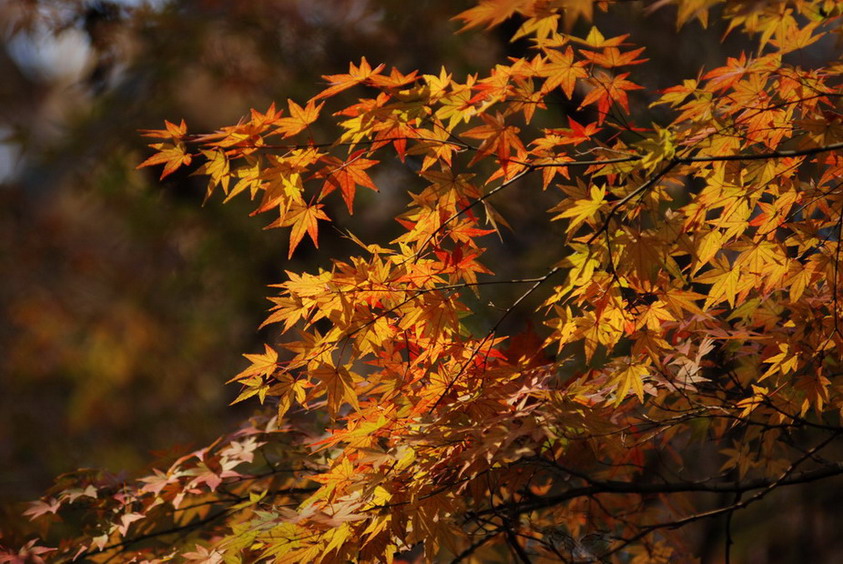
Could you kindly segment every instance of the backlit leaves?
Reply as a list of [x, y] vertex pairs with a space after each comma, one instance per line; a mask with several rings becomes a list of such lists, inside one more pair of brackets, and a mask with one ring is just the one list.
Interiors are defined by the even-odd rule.
[[317, 95], [314, 100], [331, 97], [354, 86], [365, 82], [380, 74], [385, 65], [379, 65], [373, 69], [364, 57], [359, 65], [350, 62], [348, 74], [343, 74], [327, 75], [323, 77], [330, 85], [330, 86]]
[[[689, 547], [678, 529], [698, 520], [696, 491], [754, 495], [807, 476], [840, 474], [840, 464], [817, 455], [840, 430], [834, 422], [843, 406], [840, 363], [843, 276], [839, 267], [843, 174], [839, 52], [798, 62], [786, 56], [840, 30], [840, 11], [828, 2], [756, 3], [689, 0], [655, 2], [652, 9], [673, 3], [679, 27], [694, 19], [705, 26], [720, 3], [734, 33], [745, 33], [756, 45], [657, 92], [652, 89], [643, 52], [629, 35], [608, 38], [595, 27], [578, 36], [573, 21], [616, 7], [608, 1], [483, 0], [457, 16], [467, 33], [517, 19], [516, 37], [529, 39], [528, 53], [472, 75], [406, 73], [362, 60], [346, 73], [324, 76], [329, 86], [304, 103], [288, 101], [286, 115], [272, 107], [206, 136], [190, 136], [184, 123], [144, 133], [161, 141], [142, 166], [163, 165], [163, 176], [199, 161], [195, 172], [231, 198], [249, 196], [289, 234], [289, 260], [306, 235], [319, 247], [320, 225], [363, 204], [358, 187], [386, 189], [393, 164], [407, 169], [405, 208], [392, 241], [363, 241], [359, 232], [347, 234], [357, 251], [313, 272], [289, 272], [275, 288], [265, 325], [275, 330], [272, 343], [232, 380], [242, 386], [239, 401], [254, 397], [274, 409], [273, 429], [247, 431], [155, 471], [117, 502], [99, 482], [54, 491], [27, 514], [43, 520], [83, 500], [97, 507], [105, 525], [84, 532], [83, 552], [98, 552], [158, 518], [163, 506], [184, 512], [179, 524], [211, 518], [204, 505], [226, 508], [200, 544], [137, 549], [144, 557], [174, 552], [185, 558], [262, 559], [290, 562], [388, 561], [417, 544], [426, 561], [527, 556], [631, 562], [669, 561]], [[523, 262], [512, 242], [539, 232], [551, 243], [528, 251], [543, 263]], [[695, 452], [718, 459], [728, 476], [697, 467]], [[273, 455], [296, 466], [282, 480]], [[797, 428], [813, 446], [798, 447], [788, 438]], [[510, 324], [521, 315], [534, 323], [521, 333]], [[260, 451], [267, 458], [261, 473], [250, 473]], [[275, 436], [283, 437], [284, 454], [271, 454]], [[340, 95], [354, 87], [354, 102]]]
[[587, 78], [588, 74], [584, 67], [585, 61], [575, 61], [572, 48], [568, 46], [566, 51], [562, 52], [554, 49], [547, 51], [548, 61], [541, 67], [540, 75], [546, 77], [543, 87], [544, 92], [549, 92], [558, 87], [560, 87], [568, 98], [572, 98], [577, 79]]
[[349, 156], [347, 161], [331, 158], [325, 159], [328, 164], [318, 175], [326, 179], [320, 195], [320, 199], [336, 189], [340, 190], [349, 212], [352, 213], [355, 193], [358, 185], [377, 191], [377, 187], [365, 171], [374, 165], [378, 164], [378, 161], [362, 158], [363, 150]]

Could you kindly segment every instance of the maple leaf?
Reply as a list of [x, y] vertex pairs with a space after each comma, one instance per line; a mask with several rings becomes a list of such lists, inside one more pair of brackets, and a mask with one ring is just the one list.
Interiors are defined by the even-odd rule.
[[322, 159], [329, 164], [319, 172], [317, 176], [325, 178], [320, 196], [320, 200], [336, 189], [340, 189], [349, 213], [353, 213], [353, 203], [357, 185], [361, 185], [375, 191], [379, 190], [365, 170], [377, 164], [376, 160], [363, 158], [364, 150], [359, 150], [351, 155], [344, 161], [331, 156]]
[[252, 363], [251, 365], [242, 371], [236, 376], [229, 381], [229, 383], [251, 376], [269, 376], [273, 374], [278, 367], [278, 354], [273, 348], [265, 344], [265, 348], [264, 353], [258, 354], [244, 354], [243, 356]]
[[177, 125], [165, 120], [165, 130], [153, 130], [141, 129], [140, 132], [143, 136], [163, 139], [180, 140], [187, 135], [187, 124], [183, 118], [180, 123]]
[[585, 78], [589, 75], [584, 67], [586, 63], [583, 61], [574, 61], [574, 53], [570, 45], [564, 53], [557, 50], [549, 50], [547, 54], [549, 61], [543, 64], [539, 72], [540, 76], [547, 77], [542, 88], [542, 92], [548, 92], [560, 86], [570, 100], [573, 94], [577, 79]]
[[418, 77], [418, 71], [413, 71], [405, 75], [397, 69], [393, 67], [389, 75], [378, 74], [374, 74], [369, 78], [369, 82], [374, 86], [382, 88], [390, 88], [394, 89], [415, 82]]
[[251, 118], [247, 125], [252, 132], [257, 132], [266, 130], [268, 126], [277, 124], [281, 118], [282, 112], [276, 108], [275, 102], [272, 102], [265, 113], [253, 108], [250, 111], [250, 116]]
[[743, 399], [737, 402], [736, 406], [742, 409], [740, 416], [744, 418], [751, 414], [755, 409], [767, 401], [768, 391], [766, 388], [752, 384], [751, 386], [753, 393], [751, 397]]
[[[551, 136], [548, 140], [554, 144], [567, 144], [576, 145], [591, 140], [591, 137], [602, 130], [595, 122], [583, 127], [570, 116], [568, 117], [569, 129], [549, 129], [545, 132]], [[542, 144], [541, 140], [533, 141], [538, 145]]]
[[496, 154], [499, 161], [505, 166], [511, 159], [512, 149], [516, 151], [516, 158], [522, 159], [526, 150], [518, 134], [521, 129], [506, 124], [504, 114], [496, 113], [494, 117], [484, 114], [480, 116], [487, 125], [476, 127], [463, 133], [464, 136], [483, 140], [470, 164], [470, 166], [486, 156]]
[[539, 42], [544, 41], [554, 36], [557, 32], [560, 15], [555, 13], [549, 13], [548, 15], [531, 17], [526, 20], [511, 38], [512, 43], [523, 37], [534, 35]]
[[451, 141], [451, 134], [442, 124], [438, 119], [435, 119], [433, 130], [417, 130], [416, 132], [420, 139], [416, 144], [408, 149], [407, 153], [411, 155], [424, 155], [424, 159], [421, 167], [421, 172], [428, 171], [432, 165], [438, 162], [448, 168], [451, 166], [453, 154], [465, 150], [454, 145]]
[[630, 73], [624, 73], [613, 76], [602, 73], [598, 73], [589, 80], [593, 86], [580, 105], [580, 109], [590, 104], [597, 103], [598, 109], [598, 125], [603, 123], [612, 105], [617, 104], [623, 108], [625, 112], [629, 113], [627, 91], [641, 89], [642, 87], [625, 79]]
[[271, 387], [268, 393], [274, 396], [278, 397], [278, 404], [277, 415], [279, 419], [282, 418], [292, 405], [293, 400], [297, 401], [301, 406], [305, 403], [306, 395], [306, 389], [311, 386], [306, 380], [293, 378], [290, 374], [285, 373], [275, 378], [280, 382]]
[[787, 25], [783, 25], [775, 28], [776, 34], [776, 38], [771, 40], [770, 43], [777, 47], [782, 54], [791, 52], [803, 49], [813, 44], [822, 38], [826, 32], [814, 33], [821, 22], [812, 22], [802, 28], [794, 22], [796, 21], [792, 21]]
[[174, 485], [178, 483], [178, 475], [172, 476], [157, 469], [153, 469], [154, 474], [153, 475], [140, 478], [140, 482], [144, 484], [141, 488], [141, 492], [149, 492], [156, 496], [157, 496], [168, 486]]
[[385, 65], [381, 64], [373, 69], [368, 62], [363, 56], [358, 67], [352, 63], [349, 64], [349, 74], [324, 75], [323, 78], [329, 82], [330, 86], [315, 96], [312, 101], [333, 96], [340, 92], [367, 81], [380, 74]]
[[[572, 233], [585, 221], [593, 217], [603, 206], [606, 202], [605, 199], [606, 191], [605, 187], [592, 186], [590, 190], [590, 197], [576, 200], [571, 204], [566, 201], [561, 203], [560, 206], [565, 206], [563, 210], [553, 218], [554, 220], [566, 218], [572, 218], [567, 228], [567, 232]], [[553, 208], [549, 211], [558, 211], [558, 208]]]
[[182, 557], [187, 561], [192, 561], [201, 562], [207, 564], [220, 564], [224, 561], [222, 553], [214, 549], [212, 549], [196, 544], [194, 551], [182, 553]]
[[778, 345], [779, 353], [768, 358], [764, 362], [772, 364], [765, 373], [759, 378], [759, 382], [777, 373], [787, 374], [796, 370], [799, 360], [799, 352], [791, 352], [789, 343], [782, 343]]
[[724, 301], [728, 302], [730, 306], [734, 307], [736, 299], [739, 293], [747, 289], [748, 280], [745, 277], [742, 282], [740, 267], [731, 267], [725, 259], [720, 259], [716, 261], [716, 268], [710, 270], [696, 278], [698, 282], [712, 285], [708, 293], [703, 309], [707, 310], [712, 306]]
[[691, 95], [696, 92], [698, 85], [698, 80], [687, 79], [683, 81], [683, 84], [671, 87], [660, 91], [662, 95], [657, 101], [652, 103], [651, 106], [662, 104], [668, 104], [672, 107], [676, 107]]
[[462, 122], [467, 122], [478, 112], [470, 102], [472, 96], [471, 91], [476, 81], [476, 76], [469, 76], [464, 84], [452, 84], [452, 91], [442, 96], [439, 100], [440, 107], [436, 111], [436, 117], [441, 120], [448, 120], [447, 131], [453, 130], [456, 125]]
[[602, 33], [595, 27], [591, 27], [589, 32], [584, 39], [572, 36], [571, 40], [577, 43], [582, 44], [590, 48], [595, 49], [613, 48], [621, 46], [625, 40], [629, 37], [629, 34], [606, 39]]
[[288, 211], [277, 221], [266, 227], [268, 228], [292, 226], [289, 245], [288, 258], [291, 258], [296, 248], [303, 238], [306, 232], [318, 249], [318, 220], [323, 220], [330, 221], [330, 219], [322, 210], [323, 205], [319, 204], [310, 205], [297, 203], [292, 205]]
[[216, 186], [221, 185], [224, 193], [229, 193], [229, 186], [232, 176], [230, 170], [230, 162], [222, 149], [214, 149], [212, 150], [200, 150], [201, 155], [205, 157], [206, 161], [192, 173], [192, 176], [197, 175], [204, 175], [210, 177], [206, 194], [206, 199], [211, 196]]
[[[393, 122], [385, 127], [376, 135], [375, 140], [378, 142], [372, 145], [372, 150], [379, 148], [384, 143], [392, 143], [398, 157], [402, 163], [406, 160], [407, 144], [408, 140], [419, 137], [420, 133], [415, 127], [403, 122]], [[428, 142], [428, 146], [438, 148], [449, 143], [442, 143]], [[430, 135], [436, 137], [436, 133], [431, 132]], [[446, 134], [446, 131], [439, 135]]]
[[309, 100], [304, 109], [293, 101], [288, 99], [288, 106], [291, 117], [278, 119], [278, 127], [277, 131], [282, 134], [285, 138], [293, 136], [299, 133], [307, 128], [318, 119], [321, 108], [324, 106], [324, 102], [317, 106], [314, 100]]
[[352, 406], [355, 410], [359, 409], [357, 393], [354, 383], [354, 379], [350, 371], [345, 367], [336, 367], [328, 365], [322, 365], [312, 370], [312, 375], [320, 381], [326, 390], [329, 412], [333, 415], [338, 413], [342, 404], [347, 403]]
[[702, 78], [708, 81], [706, 87], [716, 92], [722, 92], [730, 87], [744, 76], [751, 69], [744, 52], [738, 58], [728, 57], [726, 65], [712, 70], [705, 74]]
[[16, 553], [11, 549], [7, 549], [4, 547], [0, 547], [0, 560], [13, 564], [33, 563], [34, 564], [43, 564], [47, 561], [43, 557], [52, 552], [57, 552], [59, 549], [41, 546], [37, 538], [26, 542]]
[[604, 47], [601, 52], [595, 52], [587, 50], [581, 50], [582, 55], [588, 59], [594, 64], [607, 69], [622, 66], [642, 64], [650, 59], [636, 59], [637, 56], [643, 52], [646, 48], [641, 48], [623, 53], [616, 47]]
[[116, 528], [117, 532], [122, 536], [126, 535], [131, 524], [137, 521], [144, 519], [145, 515], [138, 513], [128, 513], [121, 515], [119, 524]]
[[639, 163], [647, 172], [652, 172], [664, 162], [673, 158], [676, 151], [676, 140], [673, 134], [670, 130], [656, 127], [656, 136], [652, 138], [648, 138], [638, 143], [637, 144], [643, 155]]
[[61, 508], [62, 504], [60, 500], [52, 498], [47, 501], [40, 500], [29, 503], [29, 508], [24, 511], [23, 515], [28, 516], [32, 521], [46, 514], [56, 514]]
[[159, 180], [162, 180], [180, 168], [181, 166], [188, 165], [192, 162], [192, 155], [186, 151], [186, 146], [182, 143], [173, 144], [165, 143], [149, 144], [149, 146], [158, 152], [145, 160], [136, 167], [137, 169], [160, 164], [165, 164]]
[[630, 391], [637, 397], [640, 402], [644, 402], [644, 389], [643, 384], [644, 380], [649, 374], [650, 370], [646, 365], [630, 363], [617, 373], [614, 378], [617, 388], [616, 396], [614, 402], [616, 406], [625, 400]]
[[464, 31], [476, 27], [484, 26], [488, 29], [497, 25], [509, 18], [517, 11], [522, 10], [529, 2], [526, 0], [480, 0], [478, 5], [462, 12], [452, 19], [462, 20], [465, 24], [461, 30]]

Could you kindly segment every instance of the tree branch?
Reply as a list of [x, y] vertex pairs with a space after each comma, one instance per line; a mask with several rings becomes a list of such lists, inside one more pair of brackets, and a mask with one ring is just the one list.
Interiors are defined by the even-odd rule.
[[[823, 467], [778, 478], [762, 478], [733, 482], [710, 482], [646, 483], [631, 481], [589, 481], [590, 485], [571, 489], [559, 494], [523, 502], [513, 502], [476, 512], [477, 515], [487, 515], [502, 512], [518, 515], [549, 508], [573, 499], [601, 494], [635, 494], [646, 495], [688, 492], [729, 492], [737, 494], [762, 489], [808, 483], [843, 474], [843, 462], [835, 462]], [[746, 504], [751, 502], [751, 498], [741, 503]], [[723, 513], [722, 509], [716, 512]]]

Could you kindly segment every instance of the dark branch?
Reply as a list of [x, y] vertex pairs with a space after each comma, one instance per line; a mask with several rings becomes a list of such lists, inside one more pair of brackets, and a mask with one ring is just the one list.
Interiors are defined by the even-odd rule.
[[498, 513], [523, 514], [552, 507], [573, 499], [601, 494], [636, 494], [645, 495], [688, 492], [730, 492], [735, 494], [776, 487], [808, 483], [843, 474], [843, 462], [836, 462], [819, 468], [789, 475], [783, 479], [766, 477], [734, 482], [709, 481], [695, 482], [661, 483], [646, 483], [631, 481], [590, 481], [590, 485], [571, 489], [556, 495], [520, 502], [513, 502], [479, 511], [477, 515], [486, 515]]

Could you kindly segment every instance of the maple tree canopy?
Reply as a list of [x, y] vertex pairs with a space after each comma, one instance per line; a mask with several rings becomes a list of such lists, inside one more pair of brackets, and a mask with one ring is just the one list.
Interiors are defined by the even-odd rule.
[[[702, 33], [710, 18], [726, 18], [729, 34], [742, 35], [751, 47], [660, 91], [647, 85], [647, 55], [632, 36], [608, 36], [589, 24], [598, 13], [617, 9], [614, 2], [582, 0], [483, 0], [454, 18], [468, 34], [516, 21], [514, 38], [528, 41], [527, 53], [465, 77], [400, 70], [363, 59], [332, 75], [310, 100], [280, 103], [212, 133], [192, 133], [184, 121], [145, 131], [154, 152], [140, 166], [161, 166], [162, 178], [184, 167], [208, 179], [207, 196], [252, 198], [256, 214], [289, 236], [289, 257], [304, 246], [317, 246], [332, 222], [355, 244], [356, 254], [334, 257], [329, 268], [289, 273], [273, 289], [267, 323], [282, 333], [230, 380], [243, 390], [237, 400], [261, 403], [272, 411], [231, 434], [131, 482], [94, 470], [67, 475], [26, 513], [44, 525], [44, 537], [7, 551], [6, 561], [26, 558], [139, 561], [390, 562], [417, 556], [431, 562], [672, 562], [695, 559], [690, 525], [730, 516], [787, 486], [821, 481], [843, 473], [838, 445], [843, 405], [841, 236], [843, 232], [843, 137], [841, 36], [843, 4], [830, 0], [759, 1], [667, 0], [641, 4], [640, 10], [673, 10], [681, 33]], [[376, 203], [391, 177], [380, 172], [406, 162], [408, 206], [397, 218], [401, 232], [391, 240], [365, 241], [353, 232], [354, 214]], [[516, 278], [496, 275], [513, 231], [544, 229], [556, 237], [538, 270]], [[507, 217], [498, 204], [517, 191], [530, 219]], [[76, 530], [52, 526], [58, 516], [82, 513]], [[515, 317], [533, 321], [529, 329], [511, 327]], [[726, 529], [726, 561], [736, 532]]]

